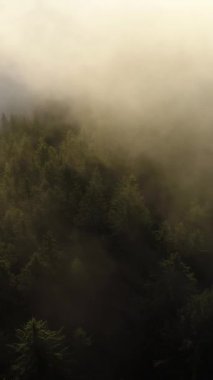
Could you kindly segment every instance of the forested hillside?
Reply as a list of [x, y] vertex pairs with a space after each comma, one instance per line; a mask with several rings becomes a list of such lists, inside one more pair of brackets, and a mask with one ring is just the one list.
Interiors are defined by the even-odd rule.
[[187, 380], [210, 379], [213, 372], [212, 352], [213, 338], [213, 258], [212, 254], [213, 242], [212, 228], [213, 222], [213, 207], [211, 151], [203, 148], [198, 152], [192, 140], [188, 140], [182, 131], [179, 136], [168, 137], [164, 149], [165, 154], [146, 154], [145, 150], [136, 154], [112, 139], [101, 141], [94, 129], [86, 132], [82, 125], [63, 116], [63, 112], [38, 112], [31, 116], [2, 116], [0, 131], [0, 320], [0, 378], [7, 380], [63, 379], [104, 380], [168, 379]]

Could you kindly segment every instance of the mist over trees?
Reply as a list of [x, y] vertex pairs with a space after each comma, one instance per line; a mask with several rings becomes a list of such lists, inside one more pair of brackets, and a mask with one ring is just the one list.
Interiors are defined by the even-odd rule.
[[[186, 142], [184, 131], [166, 137], [170, 147], [148, 154], [143, 150], [134, 155], [134, 148], [124, 144], [111, 134], [102, 139], [96, 129], [85, 129], [82, 123], [67, 117], [65, 108], [55, 106], [47, 110], [40, 110], [29, 116], [2, 116], [0, 134], [0, 296], [1, 308], [0, 323], [0, 344], [1, 348], [0, 371], [2, 379], [86, 379], [127, 380], [140, 378], [163, 379], [209, 379], [212, 373], [213, 307], [212, 275], [213, 269], [212, 240], [212, 192], [211, 151], [207, 151], [192, 139]], [[199, 155], [199, 164], [195, 162], [195, 156]]]
[[0, 315], [0, 380], [136, 380], [140, 379], [167, 380], [211, 380], [213, 371], [212, 351], [213, 343], [213, 190], [213, 142], [212, 121], [213, 80], [212, 27], [213, 6], [209, 0], [102, 0], [1, 0], [0, 25]]

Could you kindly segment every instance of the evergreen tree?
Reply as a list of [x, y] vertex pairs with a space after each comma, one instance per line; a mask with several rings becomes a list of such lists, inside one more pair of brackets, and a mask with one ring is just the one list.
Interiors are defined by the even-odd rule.
[[48, 329], [47, 322], [41, 320], [37, 320], [33, 318], [26, 323], [23, 328], [16, 331], [17, 342], [11, 346], [15, 352], [15, 362], [12, 368], [12, 371], [16, 378], [22, 380], [28, 380], [66, 379], [66, 367], [65, 363], [66, 349], [64, 345], [64, 337], [62, 334], [61, 330], [57, 331], [52, 331]]

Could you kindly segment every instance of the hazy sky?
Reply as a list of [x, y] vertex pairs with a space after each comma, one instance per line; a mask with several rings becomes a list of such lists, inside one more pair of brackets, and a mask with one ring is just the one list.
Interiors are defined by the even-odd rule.
[[213, 63], [213, 30], [212, 23], [213, 9], [212, 2], [205, 0], [98, 0], [1, 0], [0, 5], [0, 104], [5, 104], [5, 99], [9, 102], [11, 98], [21, 97], [30, 92], [43, 96], [68, 96], [85, 97], [95, 104], [99, 102], [119, 109], [128, 109], [132, 112], [141, 112], [170, 101], [177, 102], [181, 108], [184, 99], [193, 98], [196, 105], [198, 93], [205, 97], [205, 91], [211, 92], [213, 81], [212, 67]]

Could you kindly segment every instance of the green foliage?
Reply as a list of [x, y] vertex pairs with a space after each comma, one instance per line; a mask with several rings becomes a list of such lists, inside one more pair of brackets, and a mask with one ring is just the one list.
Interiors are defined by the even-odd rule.
[[[97, 379], [121, 379], [125, 380], [141, 378], [185, 380], [201, 380], [211, 378], [212, 371], [211, 362], [213, 336], [212, 327], [213, 310], [212, 293], [213, 280], [212, 197], [211, 191], [205, 187], [205, 183], [211, 183], [210, 174], [197, 173], [204, 179], [203, 184], [194, 186], [193, 181], [181, 181], [180, 165], [173, 161], [155, 160], [144, 154], [140, 156], [128, 154], [122, 146], [122, 141], [110, 141], [110, 135], [92, 127], [79, 126], [67, 116], [67, 109], [55, 106], [52, 111], [45, 107], [29, 119], [16, 116], [2, 118], [0, 137], [0, 276], [1, 327], [0, 340], [2, 353], [0, 377], [7, 379]], [[51, 326], [64, 326], [69, 349], [65, 350], [64, 338], [61, 331], [51, 331], [43, 320], [47, 320]], [[14, 345], [12, 333], [20, 324], [24, 324], [23, 328], [17, 331], [17, 341]], [[73, 355], [72, 368], [67, 360], [67, 352]], [[12, 353], [7, 351], [10, 344], [14, 347]], [[33, 314], [39, 319], [30, 319]]]
[[138, 234], [142, 234], [144, 229], [149, 228], [151, 221], [150, 214], [148, 210], [144, 204], [143, 198], [139, 190], [136, 180], [132, 175], [119, 183], [112, 198], [112, 199], [109, 211], [109, 223], [113, 233], [116, 234], [126, 234], [131, 236], [131, 238], [135, 238]]
[[106, 222], [106, 214], [107, 210], [106, 197], [104, 186], [99, 170], [95, 169], [92, 174], [88, 184], [79, 205], [79, 209], [78, 213], [76, 217], [76, 225], [86, 228], [96, 228], [97, 230], [104, 226]]
[[28, 321], [23, 328], [16, 331], [17, 343], [13, 344], [12, 347], [15, 352], [16, 359], [13, 368], [14, 373], [17, 379], [51, 379], [63, 378], [65, 353], [64, 338], [61, 331], [53, 331], [49, 330], [45, 321], [31, 319], [33, 320]]
[[170, 313], [174, 315], [174, 316], [178, 314], [181, 309], [186, 303], [191, 296], [196, 292], [196, 280], [193, 274], [188, 266], [182, 262], [181, 257], [177, 254], [172, 254], [169, 258], [164, 260], [161, 264], [161, 269], [154, 287], [155, 291], [154, 299], [159, 303], [161, 303], [161, 312], [166, 313]]

